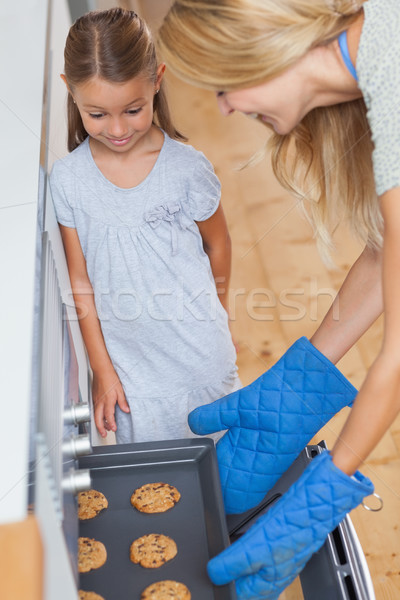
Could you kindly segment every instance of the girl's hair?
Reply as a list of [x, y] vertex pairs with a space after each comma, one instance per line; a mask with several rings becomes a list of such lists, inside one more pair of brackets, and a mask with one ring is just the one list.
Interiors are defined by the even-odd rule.
[[[113, 83], [124, 83], [138, 76], [145, 76], [156, 83], [158, 63], [155, 46], [151, 33], [143, 20], [133, 12], [119, 8], [113, 8], [109, 10], [90, 12], [77, 19], [70, 29], [67, 38], [64, 53], [64, 63], [65, 75], [69, 88], [73, 92], [75, 87], [86, 82], [96, 76]], [[162, 80], [159, 92], [154, 97], [154, 112], [153, 123], [162, 128], [171, 137], [183, 140], [187, 139], [175, 129], [172, 123], [165, 93], [164, 84]], [[84, 141], [88, 135], [85, 129], [78, 109], [69, 92], [67, 101], [68, 123], [68, 150], [72, 151]]]
[[[159, 53], [175, 73], [188, 82], [216, 91], [230, 91], [254, 86], [278, 76], [311, 49], [329, 43], [350, 26], [358, 16], [364, 0], [176, 0], [158, 33]], [[273, 132], [269, 142], [275, 174], [282, 185], [308, 204], [310, 214], [316, 233], [318, 245], [324, 256], [328, 257], [332, 230], [347, 215], [353, 230], [372, 247], [379, 248], [382, 241], [382, 221], [376, 195], [372, 166], [372, 144], [364, 101], [360, 99], [338, 105], [313, 109], [288, 135], [279, 135]]]

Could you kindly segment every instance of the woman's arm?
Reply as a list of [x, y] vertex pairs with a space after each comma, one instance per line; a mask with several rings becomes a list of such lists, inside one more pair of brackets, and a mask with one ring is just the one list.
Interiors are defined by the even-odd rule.
[[221, 203], [216, 212], [208, 219], [197, 223], [201, 235], [203, 240], [203, 247], [209, 258], [213, 274], [216, 284], [218, 296], [224, 308], [228, 313], [229, 291], [229, 286], [231, 270], [231, 241]]
[[76, 229], [59, 225], [66, 255], [72, 290], [82, 335], [85, 344], [93, 374], [93, 401], [95, 412], [95, 423], [101, 436], [105, 437], [108, 430], [116, 431], [116, 426], [114, 412], [116, 402], [124, 412], [129, 412], [129, 407], [126, 401], [122, 386], [107, 351], [95, 305], [93, 289], [87, 273], [86, 263]]
[[383, 309], [382, 280], [382, 253], [366, 247], [349, 272], [338, 293], [331, 307], [318, 328], [310, 340], [313, 345], [332, 362], [336, 364], [380, 315]]
[[356, 399], [348, 419], [332, 451], [332, 458], [336, 465], [348, 474], [352, 474], [367, 457], [388, 429], [400, 411], [400, 267], [400, 186], [385, 193], [381, 198], [381, 208], [384, 220], [383, 271], [383, 294], [385, 321], [383, 342], [379, 355], [371, 367]]

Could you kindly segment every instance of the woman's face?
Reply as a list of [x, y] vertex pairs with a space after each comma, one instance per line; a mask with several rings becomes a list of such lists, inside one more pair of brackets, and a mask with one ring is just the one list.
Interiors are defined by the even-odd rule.
[[241, 112], [248, 115], [258, 115], [262, 120], [271, 125], [278, 134], [287, 134], [296, 126], [310, 109], [311, 105], [306, 93], [301, 71], [296, 65], [275, 78], [256, 86], [243, 89], [225, 92], [217, 92], [217, 100], [219, 108], [223, 115], [227, 116], [235, 111]]

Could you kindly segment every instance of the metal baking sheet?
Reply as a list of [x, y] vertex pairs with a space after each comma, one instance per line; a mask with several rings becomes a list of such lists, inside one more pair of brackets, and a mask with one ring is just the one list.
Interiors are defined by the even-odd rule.
[[[107, 550], [107, 561], [101, 568], [80, 574], [80, 589], [97, 592], [107, 600], [139, 600], [144, 588], [154, 582], [166, 579], [180, 581], [190, 589], [193, 600], [236, 600], [235, 585], [214, 586], [207, 576], [206, 567], [208, 560], [226, 548], [229, 544], [214, 442], [208, 438], [95, 447], [93, 454], [80, 459], [80, 468], [90, 469], [93, 488], [102, 492], [108, 498], [109, 506], [96, 517], [79, 523], [79, 535], [96, 539], [104, 543]], [[136, 538], [149, 533], [162, 533], [174, 539], [178, 548], [177, 556], [159, 568], [147, 569], [131, 562], [129, 556], [130, 545]], [[130, 497], [134, 490], [144, 484], [159, 481], [174, 485], [181, 492], [181, 499], [172, 509], [164, 513], [154, 514], [142, 514], [131, 506]]]

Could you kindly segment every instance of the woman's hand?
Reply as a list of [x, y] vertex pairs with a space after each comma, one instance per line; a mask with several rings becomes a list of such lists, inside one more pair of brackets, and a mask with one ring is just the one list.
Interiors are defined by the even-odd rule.
[[335, 467], [329, 454], [326, 450], [312, 460], [300, 477], [278, 501], [238, 540], [209, 562], [207, 568], [211, 581], [217, 585], [224, 585], [235, 580], [238, 600], [276, 600], [284, 590], [302, 570], [310, 558], [323, 544], [328, 534], [335, 528], [348, 512], [357, 506], [364, 497], [373, 493], [374, 487], [371, 481], [358, 472], [354, 478], [349, 477]]
[[357, 397], [351, 412], [332, 450], [332, 457], [335, 464], [346, 473], [351, 475], [369, 455], [389, 428], [400, 412], [400, 314], [399, 310], [400, 298], [400, 280], [398, 276], [400, 265], [400, 186], [387, 191], [380, 199], [382, 215], [384, 220], [383, 262], [382, 267], [383, 280], [382, 285], [385, 317], [383, 342], [380, 352], [370, 369]]
[[94, 420], [99, 433], [102, 437], [106, 437], [108, 431], [116, 432], [117, 428], [115, 418], [115, 407], [117, 403], [119, 407], [123, 412], [129, 413], [130, 409], [125, 397], [124, 391], [121, 383], [115, 370], [110, 370], [109, 372], [93, 373], [92, 397], [94, 408]]
[[189, 426], [195, 434], [204, 435], [227, 429], [226, 433], [218, 442], [216, 448], [226, 513], [241, 513], [257, 505], [296, 458], [316, 432], [342, 408], [352, 403], [357, 391], [328, 359], [324, 356], [304, 337], [293, 344], [275, 365], [251, 384], [210, 404], [198, 407], [188, 415]]
[[383, 309], [382, 278], [382, 252], [366, 247], [350, 270], [326, 316], [310, 340], [313, 345], [332, 362], [336, 364], [381, 314]]

